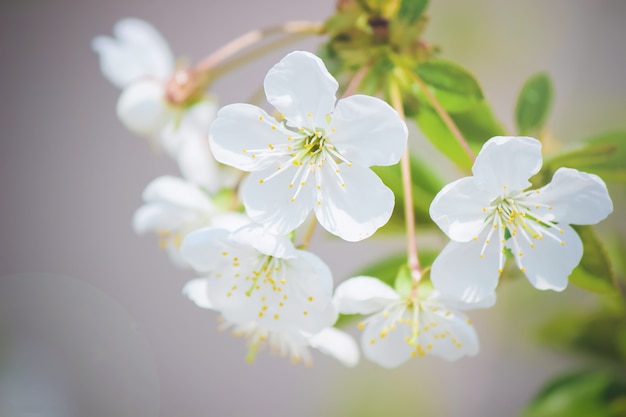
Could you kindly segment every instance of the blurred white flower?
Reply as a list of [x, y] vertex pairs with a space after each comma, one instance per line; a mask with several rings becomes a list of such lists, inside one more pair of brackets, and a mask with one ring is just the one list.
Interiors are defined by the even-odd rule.
[[446, 296], [435, 290], [425, 296], [420, 288], [414, 289], [406, 296], [402, 296], [386, 284], [375, 278], [364, 276], [359, 276], [344, 281], [336, 289], [334, 299], [340, 313], [371, 315], [359, 324], [359, 328], [363, 330], [361, 341], [364, 357], [384, 367], [391, 368], [398, 366], [412, 357], [434, 355], [450, 361], [458, 359], [463, 356], [474, 356], [479, 350], [478, 338], [471, 322], [466, 316], [458, 311], [490, 307], [495, 301], [495, 297], [491, 296], [477, 302], [469, 303]]
[[297, 51], [286, 56], [268, 72], [264, 84], [267, 99], [281, 114], [278, 121], [256, 106], [240, 103], [227, 106], [221, 109], [210, 131], [211, 148], [217, 160], [245, 171], [252, 172], [242, 185], [241, 194], [248, 216], [279, 234], [289, 233], [301, 224], [313, 209], [320, 224], [330, 232], [348, 241], [357, 241], [367, 238], [388, 221], [394, 206], [394, 195], [369, 167], [373, 165], [390, 165], [398, 162], [406, 147], [407, 133], [406, 125], [392, 108], [382, 100], [364, 95], [355, 95], [336, 101], [337, 82], [329, 73], [320, 59], [313, 54]]
[[531, 185], [528, 179], [539, 171], [542, 165], [541, 142], [529, 137], [494, 137], [485, 143], [472, 168], [473, 176], [460, 179], [444, 187], [435, 198], [430, 208], [430, 216], [453, 241], [447, 245], [432, 266], [434, 286], [441, 291], [468, 299], [474, 297], [481, 298], [494, 291], [505, 261], [506, 249], [510, 250], [519, 268], [535, 288], [561, 291], [567, 286], [568, 276], [580, 261], [583, 251], [582, 242], [570, 224], [588, 225], [598, 223], [612, 212], [613, 206], [605, 184], [598, 176], [563, 167], [556, 171], [551, 183], [540, 189], [523, 191]]
[[148, 139], [154, 148], [163, 149], [178, 163], [182, 173], [189, 180], [205, 187], [212, 192], [232, 184], [219, 182], [223, 174], [211, 155], [207, 140], [208, 129], [215, 116], [217, 105], [214, 98], [204, 93], [196, 83], [193, 72], [175, 68], [173, 55], [167, 43], [156, 29], [147, 22], [132, 18], [124, 18], [114, 25], [114, 37], [99, 36], [93, 39], [92, 48], [99, 55], [101, 69], [105, 77], [113, 84], [123, 90], [117, 104], [117, 116], [130, 131]]
[[333, 325], [336, 320], [336, 312], [332, 304], [332, 275], [327, 266], [316, 256], [309, 252], [296, 249], [288, 238], [271, 234], [261, 226], [252, 224], [232, 232], [222, 229], [211, 228], [199, 230], [190, 234], [182, 242], [181, 253], [185, 260], [197, 271], [207, 275], [207, 294], [211, 306], [222, 313], [226, 321], [240, 325], [247, 325], [253, 322], [265, 330], [293, 334], [304, 332], [313, 334]]
[[[289, 357], [293, 363], [303, 362], [309, 367], [313, 362], [308, 348], [314, 348], [335, 358], [346, 366], [353, 367], [358, 363], [360, 355], [356, 343], [352, 337], [343, 331], [330, 327], [326, 328], [315, 334], [311, 335], [304, 332], [295, 333], [289, 332], [270, 331], [260, 326], [258, 322], [252, 322], [242, 325], [229, 322], [222, 318], [220, 327], [222, 330], [231, 329], [234, 336], [242, 336], [247, 339], [249, 350], [247, 357], [248, 361], [253, 361], [257, 352], [267, 345], [272, 352], [284, 357]], [[201, 308], [214, 309], [209, 299], [209, 276], [189, 281], [183, 288], [183, 293]]]
[[182, 259], [179, 253], [180, 244], [187, 234], [198, 229], [209, 226], [217, 226], [229, 230], [234, 230], [248, 223], [249, 219], [241, 213], [228, 212], [215, 206], [211, 199], [210, 195], [196, 185], [177, 177], [169, 176], [162, 176], [152, 181], [144, 190], [143, 197], [145, 204], [136, 211], [133, 218], [133, 227], [136, 233], [155, 232], [160, 238], [160, 244], [168, 253], [173, 263], [181, 267], [188, 267], [187, 263]]

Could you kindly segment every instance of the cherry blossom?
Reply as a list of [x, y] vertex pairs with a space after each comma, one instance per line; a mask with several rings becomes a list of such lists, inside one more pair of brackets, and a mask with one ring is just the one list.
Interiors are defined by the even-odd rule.
[[542, 165], [541, 142], [529, 137], [494, 137], [485, 143], [472, 168], [473, 176], [462, 178], [444, 187], [435, 198], [430, 208], [430, 215], [437, 225], [452, 239], [432, 265], [433, 283], [440, 291], [469, 299], [473, 297], [481, 298], [495, 290], [499, 276], [503, 269], [507, 251], [512, 254], [518, 267], [536, 289], [561, 291], [567, 286], [568, 276], [581, 260], [583, 248], [580, 238], [570, 224], [586, 225], [595, 224], [607, 217], [614, 209], [605, 184], [598, 176], [567, 168], [560, 168], [555, 172], [550, 184], [535, 190], [526, 190], [530, 185], [529, 178], [539, 172]]
[[336, 101], [337, 82], [329, 73], [320, 59], [311, 53], [296, 51], [286, 56], [267, 73], [264, 83], [267, 99], [280, 114], [276, 119], [257, 106], [240, 103], [227, 106], [220, 110], [210, 130], [210, 144], [216, 160], [251, 173], [242, 185], [241, 194], [246, 211], [251, 218], [279, 234], [286, 234], [301, 225], [310, 212], [314, 211], [318, 221], [327, 230], [347, 241], [357, 241], [367, 238], [388, 221], [394, 206], [394, 195], [369, 167], [373, 165], [391, 165], [397, 163], [406, 147], [407, 127], [396, 112], [382, 100], [364, 95], [355, 95]]

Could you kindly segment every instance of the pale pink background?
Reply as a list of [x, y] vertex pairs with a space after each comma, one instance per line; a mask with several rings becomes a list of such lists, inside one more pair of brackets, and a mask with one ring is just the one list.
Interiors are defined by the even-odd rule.
[[[391, 372], [364, 362], [355, 370], [344, 369], [332, 359], [316, 353], [314, 368], [308, 369], [262, 353], [254, 365], [244, 363], [244, 342], [216, 331], [215, 315], [197, 308], [179, 294], [183, 283], [194, 275], [173, 268], [152, 237], [135, 237], [129, 223], [145, 185], [157, 176], [177, 172], [173, 163], [151, 154], [143, 142], [125, 131], [113, 114], [118, 92], [102, 78], [89, 42], [94, 35], [110, 33], [115, 20], [126, 16], [143, 17], [160, 29], [176, 52], [196, 61], [240, 33], [291, 19], [321, 20], [333, 12], [333, 0], [294, 1], [34, 0], [7, 0], [0, 5], [0, 371], [0, 417], [17, 417], [38, 410], [42, 416], [102, 417], [297, 416], [447, 416], [474, 417], [515, 415], [547, 378], [576, 363], [575, 359], [552, 352], [531, 341], [532, 331], [545, 315], [574, 303], [594, 304], [591, 296], [569, 289], [563, 294], [539, 293], [522, 281], [504, 287], [496, 308], [471, 315], [481, 336], [482, 350], [478, 357], [451, 364], [434, 359], [415, 360]], [[557, 93], [550, 125], [557, 137], [574, 141], [599, 132], [625, 127], [626, 3], [619, 0], [574, 1], [568, 0], [504, 2], [495, 0], [433, 0], [428, 39], [443, 46], [444, 56], [458, 61], [474, 71], [501, 119], [511, 128], [515, 97], [523, 80], [536, 71], [548, 70], [555, 80]], [[332, 267], [337, 282], [350, 276], [362, 262], [402, 250], [402, 240], [371, 241], [350, 245], [325, 239], [320, 232], [312, 248]], [[223, 104], [246, 100], [258, 88], [267, 69], [282, 56], [281, 52], [220, 80], [214, 89]], [[316, 41], [302, 43], [297, 47], [314, 50]]]

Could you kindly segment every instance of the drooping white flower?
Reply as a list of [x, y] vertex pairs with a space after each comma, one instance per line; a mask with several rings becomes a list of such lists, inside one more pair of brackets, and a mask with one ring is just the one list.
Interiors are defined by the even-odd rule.
[[[262, 327], [256, 321], [241, 325], [226, 321], [223, 317], [220, 326], [222, 330], [231, 329], [233, 335], [245, 337], [249, 346], [248, 360], [252, 361], [258, 351], [267, 345], [271, 351], [285, 357], [289, 357], [293, 363], [303, 362], [309, 367], [313, 362], [308, 348], [314, 348], [335, 358], [346, 366], [353, 367], [358, 363], [360, 355], [356, 343], [352, 337], [346, 333], [331, 327], [326, 328], [315, 334], [311, 335], [304, 332], [297, 333], [272, 331]], [[187, 283], [183, 289], [183, 293], [201, 308], [214, 309], [208, 297], [210, 277], [193, 279]]]
[[160, 244], [168, 253], [173, 263], [181, 267], [188, 267], [187, 263], [180, 257], [179, 250], [183, 238], [190, 232], [209, 226], [218, 226], [224, 229], [234, 230], [248, 223], [249, 219], [240, 213], [227, 212], [214, 205], [209, 195], [196, 185], [177, 177], [169, 176], [162, 176], [152, 181], [144, 190], [143, 197], [145, 204], [136, 211], [133, 218], [133, 227], [136, 233], [155, 232], [160, 238]]
[[528, 179], [539, 171], [542, 165], [541, 146], [540, 141], [527, 137], [494, 137], [485, 143], [472, 168], [473, 176], [462, 178], [444, 187], [435, 198], [430, 208], [431, 217], [452, 241], [444, 249], [432, 266], [434, 286], [441, 291], [468, 299], [481, 298], [494, 291], [504, 264], [507, 250], [514, 256], [517, 265], [535, 288], [561, 291], [566, 287], [568, 276], [580, 261], [583, 251], [582, 242], [570, 224], [588, 225], [597, 223], [612, 213], [613, 207], [605, 183], [598, 176], [563, 167], [556, 171], [550, 184], [536, 190], [524, 191], [531, 185]]
[[359, 323], [359, 327], [362, 331], [361, 344], [364, 356], [383, 367], [392, 368], [400, 365], [412, 357], [434, 355], [450, 361], [455, 360], [463, 356], [474, 356], [478, 351], [479, 347], [477, 335], [470, 320], [457, 310], [465, 310], [490, 307], [495, 301], [495, 297], [491, 296], [473, 303], [469, 303], [448, 297], [435, 290], [426, 295], [419, 289], [413, 289], [408, 296], [402, 296], [386, 284], [375, 278], [364, 276], [360, 276], [343, 281], [336, 289], [334, 298], [340, 313], [370, 315], [367, 319]]
[[182, 242], [181, 253], [185, 260], [197, 271], [208, 275], [207, 284], [208, 299], [213, 308], [221, 312], [227, 322], [243, 325], [254, 322], [267, 331], [295, 334], [302, 332], [313, 334], [333, 325], [336, 320], [336, 313], [332, 303], [332, 276], [327, 266], [316, 256], [309, 252], [296, 249], [288, 238], [268, 233], [262, 226], [253, 224], [231, 232], [221, 229], [203, 229], [190, 234]]
[[103, 36], [96, 37], [92, 42], [92, 48], [99, 55], [101, 69], [105, 77], [113, 84], [123, 90], [117, 104], [117, 116], [130, 131], [148, 139], [156, 149], [164, 149], [171, 158], [177, 161], [184, 176], [191, 181], [205, 187], [212, 192], [230, 184], [222, 184], [219, 180], [221, 170], [213, 158], [206, 142], [208, 129], [215, 116], [217, 105], [214, 98], [199, 91], [194, 83], [192, 74], [188, 71], [175, 68], [173, 55], [166, 41], [152, 25], [139, 19], [127, 18], [117, 22], [114, 27], [115, 38]]
[[364, 95], [355, 95], [336, 101], [337, 82], [327, 71], [322, 61], [313, 54], [297, 51], [286, 56], [268, 72], [264, 84], [267, 99], [281, 115], [277, 120], [258, 107], [246, 104], [232, 104], [221, 109], [210, 130], [211, 149], [218, 161], [252, 173], [243, 184], [241, 192], [244, 205], [249, 217], [280, 234], [285, 234], [300, 226], [313, 209], [320, 224], [330, 232], [348, 241], [356, 241], [367, 238], [388, 221], [394, 206], [393, 194], [369, 168], [373, 165], [390, 165], [398, 162], [406, 147], [407, 127], [396, 112], [382, 100]]

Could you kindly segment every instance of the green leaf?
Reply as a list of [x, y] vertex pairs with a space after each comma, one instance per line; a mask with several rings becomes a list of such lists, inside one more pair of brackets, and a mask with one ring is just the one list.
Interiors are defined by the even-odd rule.
[[429, 4], [429, 0], [402, 0], [400, 6], [398, 13], [398, 18], [404, 20], [409, 24], [413, 24], [423, 13]]
[[608, 371], [584, 371], [563, 376], [548, 384], [537, 396], [522, 414], [523, 417], [620, 417], [613, 411], [617, 409], [614, 405], [624, 400], [626, 389], [624, 381]]
[[394, 288], [397, 293], [402, 297], [407, 297], [410, 293], [412, 286], [412, 279], [410, 271], [408, 266], [406, 263], [401, 265], [397, 273], [394, 283]]
[[528, 135], [539, 131], [546, 120], [551, 105], [553, 93], [553, 89], [551, 81], [549, 77], [546, 73], [538, 73], [529, 78], [524, 84], [519, 95], [516, 107], [516, 124], [520, 135]]
[[[429, 208], [431, 203], [435, 196], [445, 185], [443, 181], [434, 171], [430, 166], [417, 156], [411, 154], [411, 168], [413, 203], [416, 219], [420, 227], [431, 226], [434, 224], [429, 214]], [[378, 232], [393, 232], [397, 231], [402, 232], [404, 229], [404, 195], [403, 191], [401, 169], [399, 163], [393, 166], [383, 167], [373, 167], [373, 169], [381, 179], [394, 193], [396, 201], [394, 211], [389, 223]]]
[[569, 278], [570, 282], [586, 290], [599, 293], [610, 294], [618, 291], [615, 286], [616, 280], [612, 266], [606, 250], [594, 230], [592, 226], [572, 226], [577, 232], [583, 242], [584, 252], [580, 263], [574, 270]]
[[560, 167], [566, 167], [573, 168], [598, 175], [607, 182], [615, 182], [626, 183], [626, 131], [617, 131], [600, 135], [587, 140], [585, 145], [581, 148], [559, 155], [553, 157], [545, 162], [544, 166], [545, 176], [550, 176]]
[[[434, 109], [428, 106], [423, 106], [415, 119], [418, 126], [422, 132], [436, 148], [462, 169], [469, 170], [473, 163], [444, 122]], [[485, 142], [492, 137], [506, 134], [486, 102], [483, 101], [468, 111], [449, 114], [474, 152], [477, 153]]]
[[[432, 89], [434, 94], [441, 105], [447, 112], [463, 112], [469, 110], [483, 100], [483, 94], [480, 86], [472, 74], [461, 66], [453, 62], [442, 59], [431, 59], [419, 65], [416, 70], [417, 75]], [[419, 91], [417, 84], [413, 85]], [[427, 102], [426, 97], [422, 101]]]

